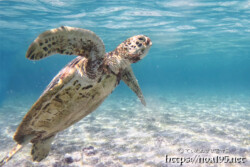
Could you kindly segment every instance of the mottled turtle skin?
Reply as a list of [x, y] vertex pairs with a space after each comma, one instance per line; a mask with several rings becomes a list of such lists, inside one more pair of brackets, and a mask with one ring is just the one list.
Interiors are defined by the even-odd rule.
[[91, 31], [85, 29], [62, 26], [58, 28], [46, 31], [38, 36], [30, 46], [27, 52], [26, 57], [31, 60], [39, 60], [45, 57], [55, 54], [79, 55], [62, 69], [54, 78], [40, 97], [34, 104], [25, 116], [16, 131], [14, 138], [19, 147], [14, 149], [13, 155], [9, 155], [8, 160], [19, 150], [20, 145], [24, 145], [29, 142], [33, 143], [31, 153], [34, 161], [40, 161], [48, 155], [51, 143], [55, 135], [59, 132], [67, 128], [80, 120], [96, 109], [104, 100], [116, 87], [122, 79], [137, 95], [143, 104], [146, 104], [139, 86], [130, 66], [130, 64], [139, 61], [147, 54], [152, 43], [149, 38], [143, 35], [139, 35], [129, 38], [122, 43], [112, 52], [105, 53], [105, 48], [101, 39]]

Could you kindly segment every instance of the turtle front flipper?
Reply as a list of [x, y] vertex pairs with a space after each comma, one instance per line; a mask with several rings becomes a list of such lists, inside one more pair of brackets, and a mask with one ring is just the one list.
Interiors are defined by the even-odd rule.
[[32, 157], [32, 160], [35, 161], [39, 162], [48, 156], [49, 152], [51, 148], [51, 143], [53, 140], [55, 136], [51, 136], [51, 137], [44, 139], [38, 141], [32, 145], [31, 153]]
[[37, 37], [34, 42], [30, 45], [26, 54], [26, 57], [31, 60], [39, 60], [54, 54], [72, 55], [76, 55], [85, 57], [85, 58], [94, 60], [103, 58], [105, 53], [105, 48], [103, 42], [94, 32], [85, 29], [63, 26], [55, 29], [52, 29], [44, 32]]
[[143, 105], [146, 106], [146, 103], [143, 95], [137, 80], [133, 72], [131, 67], [129, 65], [122, 73], [121, 79], [122, 79], [125, 83], [138, 97]]

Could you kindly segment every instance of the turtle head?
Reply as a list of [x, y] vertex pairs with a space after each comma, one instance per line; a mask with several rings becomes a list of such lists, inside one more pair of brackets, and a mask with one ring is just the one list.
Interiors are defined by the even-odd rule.
[[135, 63], [144, 58], [148, 52], [152, 44], [150, 38], [144, 35], [138, 35], [129, 38], [120, 44], [116, 49], [111, 52], [108, 53], [106, 57], [106, 63], [111, 70], [116, 74], [123, 70], [128, 66], [133, 63]]
[[117, 47], [121, 47], [123, 51], [123, 58], [129, 60], [131, 64], [132, 63], [135, 63], [144, 58], [148, 52], [152, 44], [150, 38], [144, 35], [138, 35], [127, 39], [121, 44]]

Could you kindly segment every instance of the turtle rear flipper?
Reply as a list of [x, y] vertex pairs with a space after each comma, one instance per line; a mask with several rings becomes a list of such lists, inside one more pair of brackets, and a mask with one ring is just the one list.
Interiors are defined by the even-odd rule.
[[40, 162], [42, 160], [47, 157], [51, 148], [51, 144], [55, 136], [51, 136], [51, 137], [41, 140], [40, 140], [35, 143], [33, 143], [31, 151], [32, 159], [34, 161]]
[[1, 167], [11, 159], [16, 153], [22, 149], [24, 145], [18, 144], [14, 147], [13, 148], [8, 154], [8, 155], [5, 156], [0, 162], [0, 167]]
[[146, 103], [143, 95], [137, 80], [133, 72], [131, 67], [129, 66], [122, 72], [122, 76], [121, 78], [125, 83], [138, 97], [143, 105], [146, 106]]
[[32, 137], [32, 135], [28, 135], [24, 137], [22, 142], [21, 142], [14, 146], [10, 152], [0, 161], [0, 167], [1, 167], [5, 164], [17, 153], [25, 146], [29, 143]]

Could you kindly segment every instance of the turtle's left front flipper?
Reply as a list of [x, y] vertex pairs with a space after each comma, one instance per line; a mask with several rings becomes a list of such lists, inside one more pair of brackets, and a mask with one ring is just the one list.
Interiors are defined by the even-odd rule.
[[102, 40], [93, 32], [85, 29], [65, 26], [61, 26], [61, 27], [49, 30], [46, 31], [39, 35], [29, 47], [27, 52], [26, 57], [31, 60], [39, 60], [54, 54], [71, 55], [81, 56], [91, 60], [91, 61], [95, 61], [97, 59], [102, 59], [105, 53], [105, 48]]
[[131, 67], [129, 66], [122, 72], [122, 76], [121, 78], [125, 83], [138, 97], [143, 105], [146, 106], [146, 103], [143, 95], [137, 80], [133, 72]]

